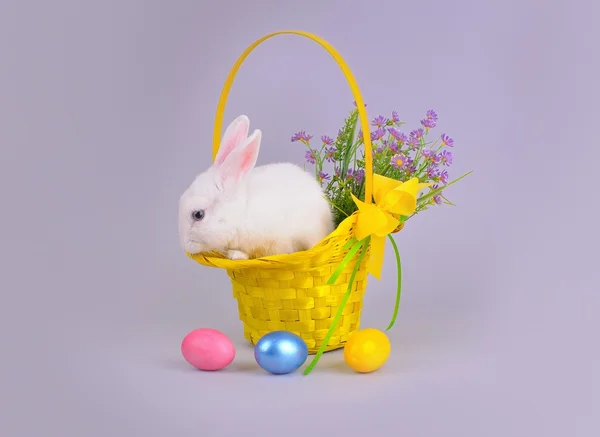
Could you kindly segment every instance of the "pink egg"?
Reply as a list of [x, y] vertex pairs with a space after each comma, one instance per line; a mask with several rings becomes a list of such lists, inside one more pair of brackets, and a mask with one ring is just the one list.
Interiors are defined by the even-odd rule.
[[181, 344], [181, 351], [186, 361], [193, 366], [201, 370], [210, 371], [219, 370], [228, 366], [233, 360], [235, 356], [235, 347], [229, 338], [224, 334], [214, 329], [208, 328], [200, 328], [192, 331], [186, 335]]

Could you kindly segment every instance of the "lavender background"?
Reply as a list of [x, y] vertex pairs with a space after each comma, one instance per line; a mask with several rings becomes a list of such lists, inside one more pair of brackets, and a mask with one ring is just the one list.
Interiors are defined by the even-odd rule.
[[[600, 432], [598, 249], [596, 177], [599, 76], [597, 18], [600, 8], [593, 0], [550, 3], [539, 0], [394, 2], [338, 1], [75, 1], [3, 1], [0, 5], [0, 116], [2, 225], [0, 330], [0, 436], [86, 436], [296, 436], [312, 434], [439, 436], [597, 436]], [[221, 87], [233, 62], [248, 44], [270, 31], [290, 28], [313, 31], [331, 42], [347, 60], [357, 78], [372, 117], [395, 110], [412, 128], [430, 107], [440, 114], [438, 132], [447, 131], [456, 141], [452, 177], [474, 168], [475, 173], [447, 193], [458, 206], [428, 211], [398, 235], [405, 275], [399, 322], [390, 335], [394, 352], [382, 371], [361, 377], [346, 371], [341, 353], [327, 354], [311, 376], [271, 377], [254, 365], [225, 272], [201, 267], [186, 258], [177, 243], [177, 198], [196, 174], [209, 164], [212, 121]], [[283, 159], [301, 162], [304, 151], [288, 140], [296, 130], [335, 134], [353, 99], [338, 67], [318, 45], [297, 36], [270, 39], [251, 55], [236, 80], [226, 112], [226, 121], [243, 112], [265, 133], [259, 164]], [[182, 336], [198, 326], [216, 327], [231, 336], [238, 348], [238, 358], [226, 372], [208, 374], [192, 371], [179, 354]], [[385, 329], [393, 307], [395, 276], [392, 252], [389, 247], [383, 279], [369, 283], [362, 325]]]

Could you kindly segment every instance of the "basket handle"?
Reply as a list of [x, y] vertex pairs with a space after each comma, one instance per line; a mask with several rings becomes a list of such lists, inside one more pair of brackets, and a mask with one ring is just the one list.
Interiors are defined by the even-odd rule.
[[266, 40], [278, 35], [287, 34], [292, 34], [302, 36], [316, 42], [326, 49], [335, 60], [345, 76], [350, 87], [356, 103], [363, 134], [363, 140], [365, 147], [365, 197], [364, 201], [367, 203], [372, 203], [372, 149], [368, 119], [364, 103], [356, 81], [348, 66], [341, 56], [333, 46], [323, 39], [316, 35], [302, 31], [289, 30], [274, 32], [266, 35], [257, 40], [246, 49], [239, 57], [229, 73], [222, 90], [218, 104], [214, 123], [212, 159], [214, 160], [219, 150], [224, 112], [227, 98], [236, 74], [243, 62], [252, 51], [259, 45]]

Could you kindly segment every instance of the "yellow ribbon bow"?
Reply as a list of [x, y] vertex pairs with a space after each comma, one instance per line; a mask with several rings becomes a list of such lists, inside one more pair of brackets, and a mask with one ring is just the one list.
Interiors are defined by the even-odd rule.
[[399, 226], [399, 216], [409, 216], [415, 211], [417, 204], [417, 195], [424, 188], [430, 185], [429, 183], [420, 183], [416, 177], [404, 182], [382, 176], [378, 174], [373, 174], [373, 190], [374, 204], [368, 204], [351, 195], [358, 208], [357, 219], [355, 229], [355, 237], [359, 241], [371, 235], [371, 251], [366, 271], [380, 280], [383, 263], [385, 244], [385, 237]]

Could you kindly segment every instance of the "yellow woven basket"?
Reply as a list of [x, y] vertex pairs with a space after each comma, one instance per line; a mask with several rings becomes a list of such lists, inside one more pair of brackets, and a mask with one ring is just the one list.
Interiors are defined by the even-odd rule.
[[[367, 264], [370, 248], [353, 256], [333, 283], [328, 284], [329, 279], [350, 250], [347, 244], [353, 236], [356, 218], [356, 213], [346, 219], [329, 235], [310, 250], [289, 254], [255, 258], [246, 260], [231, 260], [218, 253], [187, 254], [201, 265], [225, 269], [231, 280], [233, 288], [233, 296], [237, 299], [240, 319], [243, 323], [245, 338], [254, 345], [264, 335], [275, 330], [285, 330], [295, 333], [305, 340], [310, 354], [338, 349], [344, 346], [350, 334], [359, 329], [362, 304], [367, 282]], [[225, 104], [235, 75], [245, 59], [259, 44], [276, 35], [287, 34], [300, 35], [318, 43], [328, 51], [341, 68], [349, 84], [357, 106], [365, 143], [365, 203], [371, 203], [372, 193], [372, 162], [369, 124], [363, 100], [353, 75], [343, 59], [331, 45], [316, 35], [300, 31], [281, 31], [266, 35], [249, 46], [236, 61], [225, 82], [217, 108], [214, 126], [212, 156], [214, 161], [219, 148]], [[360, 258], [360, 264], [353, 277], [353, 270]], [[337, 313], [338, 322], [331, 330]], [[324, 341], [329, 332], [329, 338], [326, 345]], [[353, 286], [348, 290], [350, 282]]]

